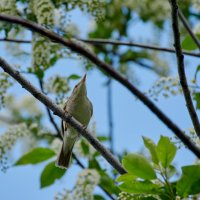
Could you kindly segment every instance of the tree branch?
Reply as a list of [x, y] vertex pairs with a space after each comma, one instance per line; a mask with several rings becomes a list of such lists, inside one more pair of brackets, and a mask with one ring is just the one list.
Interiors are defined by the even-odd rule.
[[[149, 45], [137, 43], [131, 42], [125, 42], [116, 40], [102, 39], [77, 39], [79, 40], [83, 42], [84, 42], [95, 45], [101, 45], [106, 44], [120, 46], [128, 46], [142, 48], [151, 50], [160, 51], [171, 53], [175, 53], [175, 49], [162, 47], [157, 46], [153, 45]], [[184, 54], [189, 56], [200, 57], [200, 54], [198, 53], [194, 53], [186, 51], [183, 51]]]
[[48, 107], [53, 113], [61, 118], [68, 123], [78, 131], [83, 137], [87, 139], [92, 146], [99, 152], [101, 153], [101, 154], [110, 164], [115, 169], [121, 174], [122, 174], [126, 173], [125, 169], [124, 169], [119, 161], [95, 138], [92, 135], [85, 127], [72, 116], [65, 112], [49, 99], [46, 95], [42, 93], [37, 89], [29, 82], [17, 71], [12, 68], [8, 63], [1, 58], [0, 59], [0, 64], [4, 71], [7, 73], [20, 83], [24, 89], [25, 88], [28, 91], [37, 99]]
[[[41, 26], [27, 20], [22, 19], [18, 17], [13, 17], [5, 15], [0, 14], [0, 20], [21, 25], [46, 37], [47, 37], [54, 42], [56, 42], [63, 45], [76, 52], [79, 53], [90, 60], [92, 62], [97, 65], [97, 67], [106, 72], [113, 78], [119, 82], [125, 87], [140, 100], [167, 126], [193, 153], [199, 158], [200, 158], [200, 150], [190, 139], [183, 131], [164, 114], [157, 106], [140, 91], [133, 85], [124, 77], [119, 73], [113, 69], [113, 67], [106, 63], [100, 60], [97, 56], [75, 42], [71, 41], [72, 40], [67, 40], [61, 37], [49, 30], [44, 28]], [[63, 113], [61, 109], [59, 112], [61, 118], [66, 117], [65, 119], [71, 121], [69, 115], [67, 115], [68, 117], [64, 115], [62, 115]], [[93, 144], [93, 140], [85, 131], [81, 134], [85, 136], [83, 137], [88, 137], [88, 141], [89, 139]], [[15, 76], [13, 76], [13, 70], [11, 74], [15, 79]], [[49, 108], [52, 110], [52, 109], [51, 105], [52, 101]], [[77, 129], [80, 128], [80, 130], [82, 130], [80, 125]], [[1, 63], [4, 64], [3, 60], [1, 60]], [[120, 167], [120, 171], [122, 172], [123, 171]], [[54, 107], [53, 107], [54, 110], [56, 108]], [[17, 74], [19, 74], [18, 71]], [[118, 164], [117, 167], [119, 167]]]
[[114, 137], [113, 130], [113, 118], [112, 113], [113, 115], [112, 102], [112, 96], [113, 98], [112, 91], [112, 81], [111, 77], [108, 77], [107, 86], [107, 103], [108, 117], [108, 121], [109, 133], [110, 149], [113, 154], [114, 154], [114, 145], [113, 141]]
[[0, 38], [0, 42], [9, 42], [18, 43], [29, 44], [32, 42], [30, 40], [26, 40], [16, 39], [4, 38]]
[[199, 49], [200, 49], [200, 41], [199, 40], [193, 32], [187, 20], [184, 15], [180, 9], [178, 9], [178, 15], [180, 19], [185, 27], [188, 33], [189, 33], [193, 40], [196, 44]]
[[190, 92], [188, 88], [188, 85], [185, 73], [184, 64], [184, 57], [182, 53], [181, 45], [180, 40], [180, 35], [178, 23], [178, 5], [176, 1], [177, 0], [170, 0], [170, 2], [172, 10], [172, 23], [174, 38], [174, 45], [176, 50], [176, 54], [177, 60], [178, 70], [180, 82], [183, 92], [188, 110], [195, 130], [197, 135], [200, 137], [200, 126], [197, 114], [194, 107], [191, 96], [190, 97]]
[[[86, 43], [93, 45], [106, 45], [123, 46], [127, 46], [141, 48], [158, 51], [166, 52], [171, 53], [175, 53], [175, 50], [171, 48], [159, 47], [160, 46], [150, 45], [143, 44], [131, 42], [125, 42], [117, 40], [101, 39], [82, 39], [80, 38], [76, 40], [79, 40]], [[29, 44], [32, 42], [29, 40], [24, 40], [14, 39], [2, 38], [1, 37], [0, 42], [9, 42], [22, 43]], [[195, 53], [187, 51], [183, 51], [183, 54], [188, 56], [199, 57], [200, 57], [200, 55], [199, 53]]]

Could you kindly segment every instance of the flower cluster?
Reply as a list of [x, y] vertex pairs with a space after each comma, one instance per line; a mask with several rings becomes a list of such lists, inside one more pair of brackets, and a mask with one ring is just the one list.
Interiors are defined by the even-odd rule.
[[55, 9], [53, 4], [51, 0], [31, 0], [30, 3], [30, 8], [34, 14], [37, 19], [37, 21], [39, 24], [46, 25], [54, 25], [54, 9]]
[[149, 196], [149, 199], [153, 198], [151, 199], [161, 200], [159, 196], [157, 195], [143, 195], [142, 193], [142, 195], [126, 193], [127, 192], [121, 192], [120, 194], [119, 192], [118, 200], [137, 200], [144, 199], [148, 199]]
[[45, 88], [48, 93], [55, 94], [56, 96], [56, 102], [59, 104], [61, 104], [66, 96], [66, 95], [69, 91], [70, 90], [69, 83], [68, 79], [66, 77], [62, 77], [58, 75], [54, 75], [56, 76], [51, 77], [47, 80], [45, 84]]
[[16, 0], [1, 0], [0, 3], [0, 13], [11, 15], [17, 15]]
[[17, 140], [20, 138], [30, 135], [30, 131], [28, 129], [26, 124], [25, 123], [21, 123], [19, 124], [10, 126], [6, 132], [2, 135], [0, 137], [0, 167], [2, 171], [5, 171], [7, 168], [7, 162], [5, 162], [7, 153], [11, 151], [11, 150], [14, 146], [15, 145]]
[[61, 57], [62, 57], [62, 53], [60, 45], [56, 44], [51, 42], [47, 39], [38, 35], [39, 34], [33, 34], [32, 41], [32, 66], [31, 70], [34, 72], [43, 71], [54, 65], [57, 60]]
[[78, 175], [78, 179], [77, 180], [76, 185], [73, 192], [74, 200], [78, 200], [83, 199], [92, 200], [93, 198], [91, 197], [93, 197], [92, 193], [95, 187], [99, 182], [100, 180], [100, 176], [96, 170], [92, 169], [85, 169]]
[[23, 118], [24, 114], [26, 115], [26, 118], [34, 118], [35, 121], [37, 119], [35, 118], [40, 118], [42, 114], [41, 110], [38, 106], [37, 102], [35, 99], [28, 95], [26, 95], [18, 99], [14, 98], [14, 96], [7, 96], [5, 104], [6, 104], [6, 108], [8, 108], [10, 112], [9, 114], [14, 118], [19, 118], [19, 119]]
[[13, 83], [11, 81], [8, 74], [3, 72], [1, 72], [0, 75], [0, 86], [1, 84], [0, 91], [0, 109], [5, 103], [5, 96], [7, 89], [11, 86], [12, 86]]
[[182, 93], [182, 91], [181, 87], [179, 83], [179, 79], [176, 77], [162, 77], [157, 81], [156, 81], [152, 88], [148, 90], [147, 94], [155, 100], [157, 101], [158, 100], [157, 97], [161, 94], [165, 97], [167, 98], [168, 97], [171, 95], [176, 95]]
[[93, 194], [92, 194], [95, 187], [99, 182], [100, 180], [100, 176], [96, 170], [92, 169], [85, 169], [80, 173], [79, 173], [77, 181], [73, 191], [64, 190], [62, 193], [58, 193], [55, 197], [55, 200], [71, 200], [69, 199], [77, 200], [81, 200], [79, 199], [86, 200], [92, 200], [93, 198]]
[[[170, 97], [171, 95], [175, 96], [183, 93], [182, 88], [180, 84], [179, 79], [178, 77], [172, 77], [168, 76], [170, 77], [162, 77], [158, 80], [155, 83], [151, 88], [151, 89], [148, 90], [147, 94], [148, 96], [153, 98], [156, 102], [158, 100], [158, 96], [161, 95], [162, 95], [166, 98]], [[200, 88], [196, 83], [196, 80], [192, 79], [194, 80], [191, 80], [191, 84], [188, 84], [188, 85], [191, 95], [195, 97], [195, 95]]]

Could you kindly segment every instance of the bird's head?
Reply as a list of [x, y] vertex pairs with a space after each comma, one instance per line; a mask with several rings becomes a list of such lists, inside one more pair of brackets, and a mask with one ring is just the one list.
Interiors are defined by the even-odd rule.
[[86, 81], [86, 74], [85, 74], [79, 83], [75, 85], [74, 89], [73, 90], [72, 95], [76, 97], [77, 96], [87, 96]]

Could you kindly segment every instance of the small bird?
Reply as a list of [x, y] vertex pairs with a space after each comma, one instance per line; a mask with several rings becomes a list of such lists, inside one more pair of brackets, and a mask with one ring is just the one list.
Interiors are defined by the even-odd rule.
[[[88, 125], [93, 113], [93, 108], [92, 104], [88, 98], [87, 96], [86, 79], [86, 74], [85, 74], [79, 83], [75, 86], [71, 95], [65, 103], [63, 108], [65, 112], [67, 112], [71, 115], [82, 124], [86, 127]], [[64, 121], [63, 120], [61, 124], [62, 132], [61, 131], [63, 140], [61, 149], [56, 162], [56, 166], [60, 167], [61, 168], [68, 168], [69, 166], [73, 148], [76, 141], [79, 139], [80, 135], [72, 126]]]

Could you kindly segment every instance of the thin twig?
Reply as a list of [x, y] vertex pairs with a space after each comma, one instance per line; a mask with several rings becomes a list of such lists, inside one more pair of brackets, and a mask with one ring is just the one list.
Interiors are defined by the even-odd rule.
[[[127, 41], [129, 42], [115, 40], [105, 39], [82, 39], [80, 38], [76, 40], [79, 40], [86, 43], [93, 45], [108, 45], [123, 46], [127, 46], [141, 48], [158, 51], [166, 52], [171, 53], [175, 53], [175, 50], [171, 48], [161, 47], [153, 45], [149, 45], [137, 43], [131, 42]], [[0, 41], [9, 42], [22, 43], [29, 44], [32, 42], [29, 40], [23, 40], [15, 39], [1, 38]], [[188, 56], [199, 57], [200, 57], [200, 55], [199, 53], [195, 53], [187, 51], [183, 51], [183, 54]]]
[[180, 19], [185, 27], [188, 33], [189, 33], [193, 40], [196, 44], [199, 49], [200, 49], [200, 42], [196, 35], [194, 34], [187, 20], [184, 15], [180, 9], [178, 9], [178, 15]]
[[144, 68], [152, 71], [155, 72], [154, 68], [152, 66], [148, 65], [145, 63], [139, 60], [132, 60], [134, 63]]
[[[148, 98], [124, 77], [110, 66], [109, 64], [105, 63], [102, 61], [94, 54], [92, 52], [73, 41], [64, 39], [64, 38], [59, 36], [53, 32], [35, 23], [22, 19], [18, 17], [13, 17], [5, 15], [0, 14], [0, 20], [21, 25], [22, 26], [32, 30], [48, 38], [53, 41], [63, 45], [67, 47], [73, 51], [79, 53], [88, 59], [95, 64], [99, 68], [107, 73], [113, 78], [119, 82], [125, 87], [140, 100], [163, 122], [193, 153], [199, 158], [200, 158], [200, 150], [180, 128], [172, 121]], [[89, 141], [91, 139], [91, 143], [93, 142], [91, 138], [86, 134], [85, 137], [88, 137]], [[82, 134], [84, 134], [88, 132], [86, 132], [82, 132]], [[81, 129], [82, 131], [81, 127], [76, 127]], [[65, 116], [61, 115], [63, 116], [61, 117], [67, 117]], [[63, 113], [58, 113], [61, 114]]]
[[113, 141], [114, 143], [113, 138], [114, 140], [113, 136], [114, 138], [113, 131], [113, 119], [112, 112], [113, 114], [112, 107], [112, 80], [109, 76], [107, 83], [107, 102], [108, 116], [108, 120], [109, 132], [110, 148], [111, 151], [114, 155], [114, 145]]
[[[57, 133], [57, 136], [61, 139], [62, 139], [62, 135], [54, 119], [53, 118], [52, 114], [51, 113], [51, 112], [47, 106], [45, 106], [49, 119]], [[42, 92], [45, 94], [44, 87], [43, 86], [43, 82], [40, 78], [39, 80], [39, 84]]]
[[0, 38], [0, 42], [10, 42], [17, 43], [30, 44], [31, 42], [31, 40], [27, 40], [21, 39], [23, 40], [19, 39], [15, 39], [5, 38]]
[[[120, 46], [128, 46], [141, 48], [153, 50], [157, 51], [161, 51], [171, 53], [175, 53], [175, 49], [162, 47], [157, 46], [153, 45], [149, 45], [137, 43], [131, 42], [125, 42], [116, 40], [102, 39], [79, 39], [80, 41], [95, 45], [101, 45], [106, 44]], [[194, 53], [186, 51], [183, 51], [184, 54], [189, 56], [200, 57], [200, 54], [198, 53]]]
[[78, 131], [83, 137], [87, 139], [92, 146], [108, 161], [109, 164], [121, 174], [127, 173], [126, 172], [126, 171], [122, 166], [120, 162], [111, 154], [109, 150], [108, 150], [95, 138], [92, 135], [83, 125], [72, 116], [59, 107], [49, 99], [46, 95], [42, 93], [37, 89], [29, 82], [17, 71], [12, 68], [6, 61], [1, 58], [0, 59], [0, 65], [6, 73], [7, 73], [20, 83], [24, 89], [25, 88], [28, 91], [37, 99], [44, 104], [56, 115], [68, 123]]
[[170, 2], [172, 10], [172, 23], [174, 38], [174, 44], [176, 51], [177, 63], [178, 67], [178, 71], [180, 82], [183, 92], [188, 110], [195, 130], [197, 135], [200, 137], [200, 126], [197, 114], [194, 107], [190, 93], [188, 86], [187, 79], [185, 74], [184, 63], [184, 57], [182, 53], [181, 45], [180, 40], [180, 35], [178, 23], [178, 5], [176, 0], [170, 0]]

